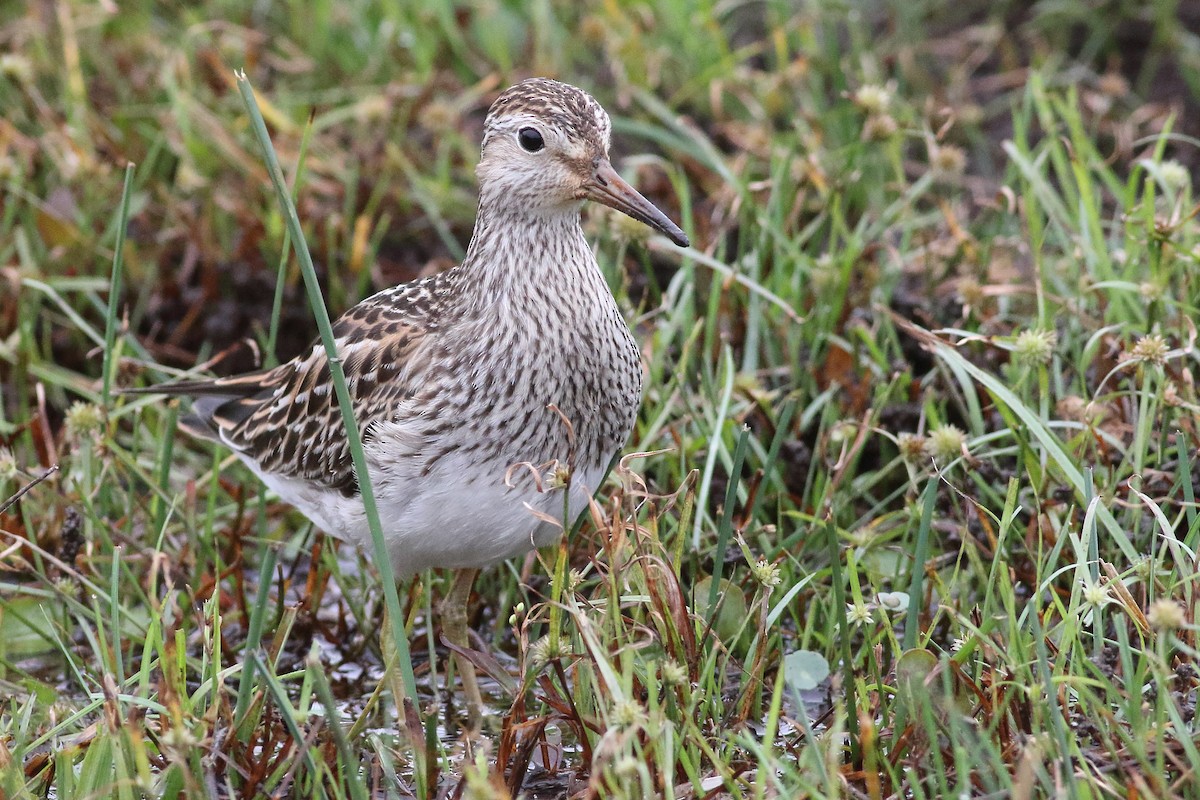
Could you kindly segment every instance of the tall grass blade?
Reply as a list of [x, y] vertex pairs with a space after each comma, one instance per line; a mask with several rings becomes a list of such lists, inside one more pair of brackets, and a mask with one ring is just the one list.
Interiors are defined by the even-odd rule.
[[381, 525], [362, 442], [328, 313], [325, 306], [316, 272], [296, 210], [249, 82], [243, 73], [238, 75], [238, 87], [249, 114], [293, 242], [303, 275], [311, 309], [314, 314], [328, 361], [336, 395], [372, 539], [376, 567], [380, 574], [386, 606], [405, 690], [415, 710], [416, 687], [393, 567]]

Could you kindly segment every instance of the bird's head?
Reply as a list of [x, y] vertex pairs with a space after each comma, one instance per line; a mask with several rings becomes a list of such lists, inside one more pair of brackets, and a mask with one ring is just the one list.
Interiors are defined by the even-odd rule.
[[685, 233], [616, 173], [608, 159], [611, 125], [609, 116], [594, 98], [578, 88], [548, 79], [533, 77], [506, 90], [494, 102], [487, 115], [481, 159], [477, 171], [485, 201], [510, 204], [532, 215], [557, 213], [576, 209], [583, 200], [593, 200], [622, 212], [658, 230], [680, 246], [689, 245]]

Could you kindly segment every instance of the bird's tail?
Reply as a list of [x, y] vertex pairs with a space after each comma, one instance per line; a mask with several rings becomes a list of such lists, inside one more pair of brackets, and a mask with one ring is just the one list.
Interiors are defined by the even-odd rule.
[[228, 417], [230, 411], [235, 411], [243, 404], [237, 403], [262, 391], [261, 373], [256, 372], [227, 378], [192, 380], [153, 385], [148, 387], [124, 388], [117, 390], [117, 394], [138, 396], [159, 395], [190, 398], [194, 401], [191, 412], [181, 417], [178, 422], [179, 426], [193, 436], [224, 443], [216, 417]]

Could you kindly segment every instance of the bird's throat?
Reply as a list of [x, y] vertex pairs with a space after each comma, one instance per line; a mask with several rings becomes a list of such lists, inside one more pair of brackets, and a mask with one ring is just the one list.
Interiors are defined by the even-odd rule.
[[583, 234], [578, 206], [565, 207], [562, 212], [541, 214], [517, 213], [485, 203], [481, 205], [474, 232], [464, 261], [460, 268], [481, 299], [494, 301], [504, 296], [515, 301], [532, 290], [542, 294], [572, 294], [580, 288], [603, 282], [596, 262]]

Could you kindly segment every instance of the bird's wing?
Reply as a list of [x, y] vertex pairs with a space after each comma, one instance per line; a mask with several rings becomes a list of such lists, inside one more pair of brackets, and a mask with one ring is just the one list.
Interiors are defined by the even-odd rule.
[[[316, 483], [352, 497], [359, 490], [325, 349], [318, 340], [310, 352], [271, 369], [231, 377], [167, 384], [137, 391], [195, 397], [193, 412], [180, 420], [181, 427], [193, 434], [221, 442], [256, 463], [263, 472]], [[445, 291], [439, 285], [446, 273], [383, 291], [347, 311], [332, 327], [359, 429], [365, 441], [369, 439], [375, 426], [394, 419], [397, 410], [413, 393], [413, 365], [439, 325]]]

